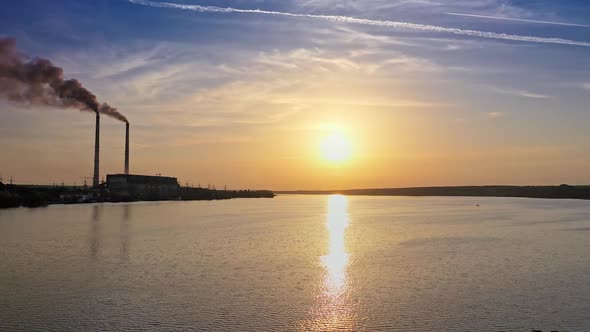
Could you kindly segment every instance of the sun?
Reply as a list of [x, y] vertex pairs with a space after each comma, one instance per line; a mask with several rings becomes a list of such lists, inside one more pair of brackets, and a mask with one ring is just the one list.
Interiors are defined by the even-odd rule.
[[349, 139], [344, 134], [340, 133], [333, 133], [323, 139], [320, 144], [320, 152], [323, 159], [330, 162], [334, 163], [338, 163], [343, 162], [350, 159], [351, 153], [351, 144]]

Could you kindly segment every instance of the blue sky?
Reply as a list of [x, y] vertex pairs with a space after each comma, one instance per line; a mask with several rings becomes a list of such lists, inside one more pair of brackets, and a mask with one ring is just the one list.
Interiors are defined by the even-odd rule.
[[[530, 184], [588, 183], [590, 137], [586, 132], [590, 94], [590, 26], [590, 3], [583, 1], [427, 0], [397, 0], [208, 1], [186, 0], [152, 1], [103, 0], [97, 1], [38, 1], [3, 2], [0, 14], [0, 35], [15, 37], [19, 48], [28, 54], [46, 57], [65, 68], [65, 76], [79, 79], [101, 99], [118, 107], [131, 120], [133, 131], [132, 153], [135, 172], [171, 174], [189, 182], [276, 189], [505, 183]], [[92, 166], [87, 148], [92, 146], [92, 117], [69, 111], [48, 111], [1, 102], [0, 146], [6, 155], [0, 162], [0, 171], [28, 182], [80, 181]], [[336, 127], [347, 132], [356, 144], [356, 161], [335, 170], [313, 160], [319, 135]], [[119, 171], [122, 158], [121, 125], [104, 120], [104, 173]], [[37, 165], [45, 165], [48, 172], [35, 172]], [[487, 16], [494, 18], [451, 15], [445, 13]], [[238, 12], [250, 9], [265, 13]], [[218, 12], [227, 7], [238, 11]], [[332, 16], [344, 17], [336, 23]]]

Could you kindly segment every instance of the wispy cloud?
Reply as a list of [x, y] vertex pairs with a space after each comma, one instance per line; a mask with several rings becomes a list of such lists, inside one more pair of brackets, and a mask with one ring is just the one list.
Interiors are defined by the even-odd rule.
[[494, 90], [499, 93], [522, 97], [526, 98], [539, 99], [544, 99], [551, 98], [551, 96], [543, 94], [537, 93], [532, 92], [524, 90], [513, 90], [507, 89], [495, 88]]
[[488, 117], [492, 119], [496, 119], [501, 118], [505, 116], [505, 113], [501, 112], [489, 112], [488, 114], [487, 112]]
[[590, 90], [590, 83], [585, 83], [587, 84], [583, 84], [583, 88], [587, 90]]
[[[300, 6], [303, 8], [315, 10], [329, 8], [333, 10], [345, 10], [349, 11], [353, 10], [360, 11], [365, 11], [368, 9], [366, 3], [361, 1], [333, 0], [300, 0]], [[389, 10], [399, 8], [422, 8], [435, 6], [440, 4], [440, 1], [426, 0], [399, 0], [395, 1], [385, 0], [373, 0], [371, 3], [372, 10]]]
[[380, 70], [386, 67], [391, 66], [395, 66], [397, 70], [411, 71], [418, 72], [439, 72], [444, 69], [449, 70], [453, 68], [444, 68], [428, 60], [399, 54], [383, 61], [377, 66], [375, 70]]
[[[387, 57], [389, 53], [380, 55], [385, 58], [377, 64], [356, 59], [351, 55], [347, 57], [340, 57], [326, 50], [314, 48], [315, 49], [297, 49], [287, 52], [262, 52], [250, 62], [242, 64], [232, 70], [246, 73], [225, 84], [200, 91], [192, 96], [191, 102], [196, 102], [207, 105], [233, 105], [232, 110], [252, 110], [251, 104], [264, 105], [303, 107], [314, 105], [336, 105], [401, 108], [415, 107], [419, 108], [444, 106], [439, 103], [388, 96], [384, 98], [377, 96], [359, 95], [340, 96], [336, 99], [326, 95], [334, 84], [346, 86], [350, 79], [359, 73], [376, 78], [390, 77], [392, 71], [397, 73], [401, 70], [413, 71], [415, 67], [436, 66], [418, 58], [414, 58], [401, 54], [397, 54], [398, 58]], [[313, 91], [324, 91], [319, 94]], [[425, 70], [423, 67], [415, 70]]]
[[446, 15], [466, 17], [500, 20], [513, 21], [519, 22], [541, 24], [557, 25], [566, 26], [579, 27], [590, 28], [590, 25], [563, 22], [547, 21], [526, 19], [505, 17], [496, 16], [492, 16], [472, 14], [462, 13], [448, 12], [442, 13]]
[[135, 4], [155, 7], [188, 10], [199, 12], [222, 13], [231, 13], [254, 14], [293, 17], [318, 19], [336, 22], [385, 27], [390, 28], [415, 30], [425, 32], [445, 33], [482, 38], [526, 42], [555, 44], [570, 45], [590, 47], [590, 42], [577, 41], [559, 38], [550, 38], [533, 36], [515, 35], [500, 33], [437, 26], [404, 22], [365, 19], [346, 16], [304, 14], [254, 9], [247, 9], [225, 8], [212, 6], [188, 5], [164, 2], [155, 2], [144, 0], [127, 0]]
[[519, 91], [518, 94], [519, 95], [523, 97], [529, 98], [540, 99], [545, 99], [550, 98], [550, 96], [536, 93], [534, 93], [526, 91]]

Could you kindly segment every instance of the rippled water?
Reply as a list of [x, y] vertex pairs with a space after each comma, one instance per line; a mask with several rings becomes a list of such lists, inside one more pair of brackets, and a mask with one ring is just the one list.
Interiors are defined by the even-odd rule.
[[274, 199], [58, 206], [46, 208], [0, 210], [0, 331], [36, 330], [71, 331], [117, 330], [278, 331], [528, 331], [532, 329], [568, 331], [590, 331], [590, 201], [487, 198], [416, 198], [317, 196], [281, 196]]

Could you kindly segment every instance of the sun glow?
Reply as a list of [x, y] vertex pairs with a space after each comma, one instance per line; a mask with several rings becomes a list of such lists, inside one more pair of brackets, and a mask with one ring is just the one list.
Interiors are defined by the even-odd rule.
[[339, 163], [345, 161], [349, 159], [351, 155], [351, 145], [350, 141], [344, 134], [340, 133], [333, 133], [321, 140], [320, 150], [322, 158], [330, 162], [335, 163]]

